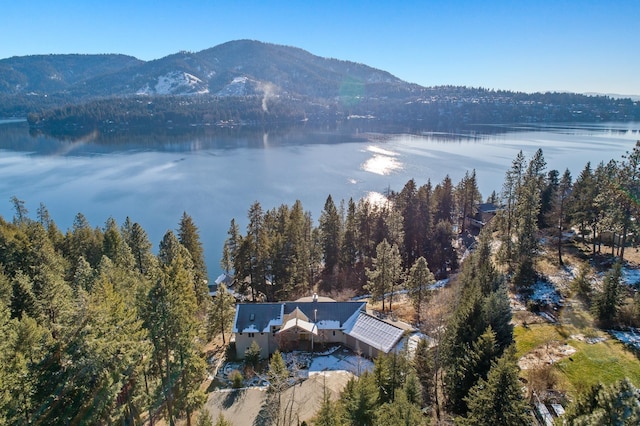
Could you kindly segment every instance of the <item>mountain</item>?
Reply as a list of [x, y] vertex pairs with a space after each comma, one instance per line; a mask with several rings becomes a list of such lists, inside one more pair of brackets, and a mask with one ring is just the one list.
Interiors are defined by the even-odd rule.
[[403, 81], [387, 72], [354, 62], [320, 57], [298, 48], [240, 39], [197, 52], [179, 52], [153, 61], [143, 61], [126, 55], [38, 55], [0, 60], [0, 117], [28, 117], [32, 126], [63, 133], [74, 129], [79, 132], [97, 128], [108, 130], [150, 127], [176, 127], [281, 124], [296, 122], [332, 123], [353, 120], [410, 126], [414, 128], [448, 129], [463, 125], [528, 122], [611, 121], [640, 121], [640, 103], [630, 99], [617, 99], [607, 96], [590, 96], [568, 93], [521, 93], [454, 86], [424, 87]]
[[130, 56], [113, 54], [109, 55], [86, 55], [73, 54], [69, 55], [38, 55], [12, 58], [0, 60], [0, 93], [10, 95], [24, 95], [28, 94], [51, 95], [56, 93], [68, 91], [74, 87], [83, 85], [88, 81], [102, 75], [108, 75], [114, 73], [124, 73], [144, 63], [144, 62]]
[[418, 86], [406, 83], [386, 72], [356, 63], [318, 57], [302, 49], [247, 40], [239, 40], [226, 43], [197, 53], [181, 52], [159, 59], [146, 62], [123, 55], [53, 55], [18, 57], [0, 60], [0, 94], [13, 95], [37, 94], [49, 96], [62, 93], [81, 99], [110, 96], [211, 94], [216, 95], [248, 95], [266, 91], [292, 96], [304, 96], [318, 98], [332, 98], [340, 95], [342, 90], [362, 90], [382, 96], [392, 96], [405, 95]]

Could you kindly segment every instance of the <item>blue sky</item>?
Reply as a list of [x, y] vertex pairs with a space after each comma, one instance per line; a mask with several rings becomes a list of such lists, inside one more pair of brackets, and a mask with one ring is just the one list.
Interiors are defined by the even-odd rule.
[[181, 50], [198, 51], [232, 40], [249, 39], [300, 47], [316, 55], [360, 62], [389, 72], [404, 80], [427, 86], [447, 84], [521, 91], [561, 91], [610, 93], [640, 95], [640, 0], [593, 1], [589, 0], [485, 1], [456, 0], [446, 1], [363, 1], [220, 1], [190, 0], [177, 1], [125, 0], [100, 1], [32, 0], [3, 2], [0, 10], [0, 58], [47, 53], [125, 53], [144, 60], [156, 59]]

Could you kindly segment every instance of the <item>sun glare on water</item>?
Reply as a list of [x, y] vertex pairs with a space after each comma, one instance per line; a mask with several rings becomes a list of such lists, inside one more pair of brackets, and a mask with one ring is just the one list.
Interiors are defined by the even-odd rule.
[[373, 156], [363, 163], [362, 169], [368, 172], [380, 175], [387, 175], [394, 171], [403, 169], [403, 164], [395, 157], [397, 154], [391, 151], [386, 150], [373, 146], [369, 146], [366, 151], [373, 153]]

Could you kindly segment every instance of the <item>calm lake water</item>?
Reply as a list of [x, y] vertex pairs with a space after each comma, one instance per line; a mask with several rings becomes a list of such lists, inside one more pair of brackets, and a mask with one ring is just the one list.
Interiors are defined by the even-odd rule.
[[102, 226], [111, 215], [121, 224], [127, 216], [144, 226], [155, 248], [167, 229], [175, 229], [184, 210], [191, 215], [199, 227], [211, 278], [217, 277], [221, 250], [230, 221], [234, 216], [244, 232], [247, 210], [253, 201], [259, 201], [265, 210], [299, 199], [316, 221], [330, 193], [336, 201], [380, 196], [388, 188], [399, 190], [413, 177], [420, 186], [430, 179], [434, 186], [448, 174], [456, 184], [467, 170], [476, 169], [481, 194], [486, 198], [493, 190], [500, 191], [505, 173], [520, 149], [528, 157], [542, 147], [548, 170], [569, 168], [575, 180], [588, 160], [595, 167], [601, 161], [617, 160], [640, 139], [640, 123], [620, 123], [522, 127], [487, 127], [483, 132], [402, 134], [326, 131], [302, 128], [262, 132], [229, 129], [186, 135], [144, 135], [104, 136], [92, 133], [73, 141], [64, 141], [40, 135], [31, 135], [25, 122], [0, 121], [0, 215], [10, 220], [13, 214], [10, 198], [14, 195], [24, 200], [33, 218], [40, 202], [44, 203], [61, 229], [69, 229], [77, 212], [82, 212], [94, 226]]

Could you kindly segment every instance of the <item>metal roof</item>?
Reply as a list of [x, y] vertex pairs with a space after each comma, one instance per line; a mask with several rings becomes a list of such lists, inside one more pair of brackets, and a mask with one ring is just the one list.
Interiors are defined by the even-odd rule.
[[234, 332], [269, 332], [270, 325], [281, 325], [283, 318], [283, 307], [282, 303], [242, 303], [237, 305], [236, 317], [234, 324]]
[[350, 336], [371, 346], [388, 354], [402, 337], [404, 332], [403, 330], [397, 327], [379, 319], [362, 311], [353, 321], [345, 325], [345, 333]]
[[334, 321], [338, 321], [341, 328], [347, 320], [355, 313], [359, 311], [364, 310], [366, 306], [366, 302], [328, 302], [316, 301], [314, 302], [284, 302], [284, 315], [288, 314], [298, 309], [306, 315], [310, 322]]

